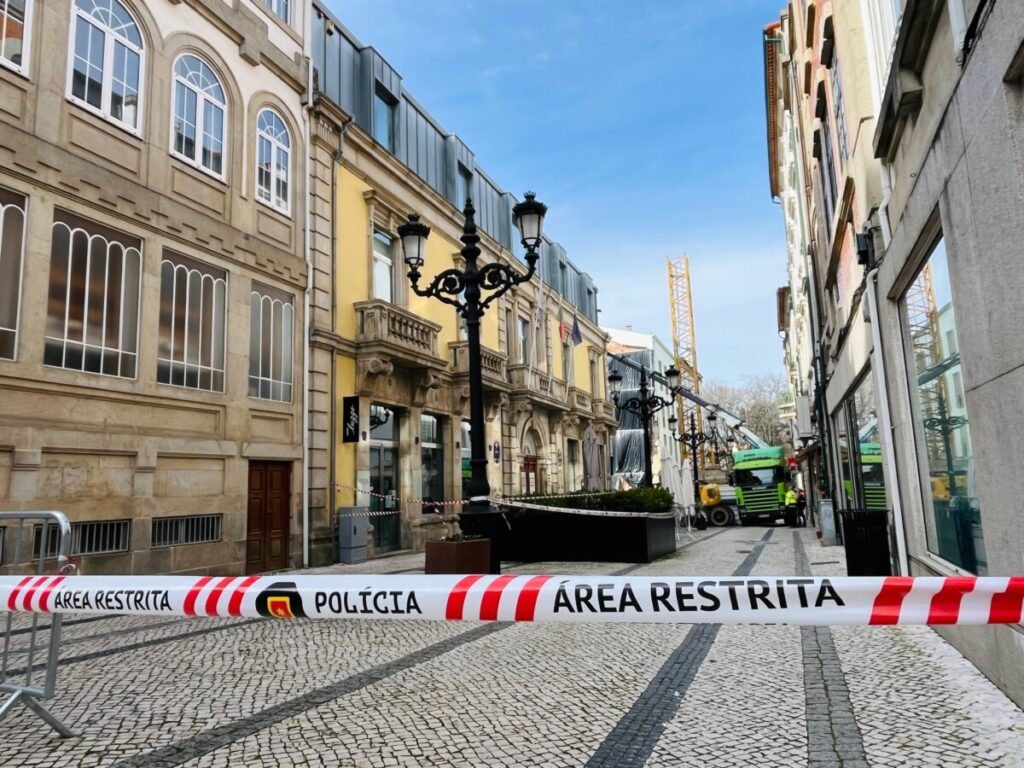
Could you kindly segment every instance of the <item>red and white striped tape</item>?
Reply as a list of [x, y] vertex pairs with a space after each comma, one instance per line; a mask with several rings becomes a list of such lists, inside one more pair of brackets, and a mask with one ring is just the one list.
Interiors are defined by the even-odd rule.
[[708, 577], [686, 576], [632, 577], [538, 575], [282, 575], [231, 577], [143, 576], [46, 576], [0, 577], [0, 611], [222, 617], [540, 621], [550, 622], [767, 623], [822, 625], [960, 624], [965, 625], [1021, 623], [1024, 600], [1024, 577], [831, 577]]
[[[345, 490], [402, 505], [414, 505], [435, 508], [460, 507], [468, 504], [468, 500], [463, 499], [440, 501], [430, 501], [414, 498], [403, 498], [391, 495], [377, 493], [367, 489], [341, 483], [335, 483], [337, 490]], [[601, 491], [589, 493], [557, 494], [542, 496], [532, 495], [528, 496], [503, 498], [495, 497], [490, 498], [491, 503], [506, 505], [527, 506], [526, 502], [532, 503], [537, 501], [558, 498], [580, 498], [606, 495], [617, 491]], [[394, 514], [396, 510], [360, 511], [349, 510], [342, 514], [346, 516], [372, 516], [390, 514]]]

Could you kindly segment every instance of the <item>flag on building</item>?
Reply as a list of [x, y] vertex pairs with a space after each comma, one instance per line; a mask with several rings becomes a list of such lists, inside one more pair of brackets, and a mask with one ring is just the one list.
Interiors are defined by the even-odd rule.
[[582, 334], [578, 322], [578, 318], [576, 312], [574, 311], [573, 323], [572, 327], [571, 338], [574, 346], [578, 345], [583, 342]]
[[566, 325], [564, 319], [563, 310], [561, 306], [559, 306], [559, 320], [558, 327], [560, 339], [563, 343], [569, 342], [570, 334], [570, 330]]

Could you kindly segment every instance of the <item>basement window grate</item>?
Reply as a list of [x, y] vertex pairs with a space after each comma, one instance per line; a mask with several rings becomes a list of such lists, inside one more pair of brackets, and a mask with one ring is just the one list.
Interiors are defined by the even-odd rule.
[[152, 533], [151, 544], [152, 548], [160, 548], [181, 545], [217, 542], [221, 540], [222, 518], [221, 514], [163, 518], [156, 518], [152, 520]]
[[[71, 527], [71, 538], [69, 556], [108, 554], [126, 552], [130, 550], [130, 520], [116, 520], [74, 523]], [[57, 558], [60, 529], [55, 525], [47, 525], [46, 530], [45, 558]], [[33, 525], [33, 557], [39, 559], [43, 541], [43, 525]]]

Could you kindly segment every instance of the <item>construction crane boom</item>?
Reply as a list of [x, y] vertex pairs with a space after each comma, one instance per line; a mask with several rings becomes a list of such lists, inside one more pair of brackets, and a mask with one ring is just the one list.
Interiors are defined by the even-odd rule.
[[[666, 258], [669, 292], [669, 298], [673, 340], [673, 354], [676, 366], [680, 372], [680, 384], [689, 392], [699, 396], [700, 389], [700, 377], [697, 365], [696, 339], [694, 325], [689, 264], [687, 256]], [[700, 409], [693, 401], [680, 400], [680, 420], [685, 424], [689, 422], [689, 416], [695, 415], [699, 431], [704, 428]], [[704, 460], [702, 452], [700, 460], [703, 466]]]
[[[769, 443], [744, 425], [743, 419], [720, 406], [707, 400], [685, 387], [680, 385], [678, 392], [680, 396], [691, 404], [690, 408], [703, 409], [713, 413], [729, 428], [741, 435], [753, 448], [765, 448], [770, 447]], [[607, 355], [621, 364], [639, 371], [642, 366], [634, 361], [610, 352]], [[661, 373], [656, 371], [647, 372], [652, 380], [667, 386], [667, 381]]]

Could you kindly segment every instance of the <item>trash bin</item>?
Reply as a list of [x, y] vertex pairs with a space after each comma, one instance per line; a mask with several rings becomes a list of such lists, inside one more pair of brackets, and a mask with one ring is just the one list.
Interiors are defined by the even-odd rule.
[[840, 511], [843, 539], [847, 560], [847, 575], [852, 576], [892, 576], [888, 519], [888, 509], [845, 509]]

